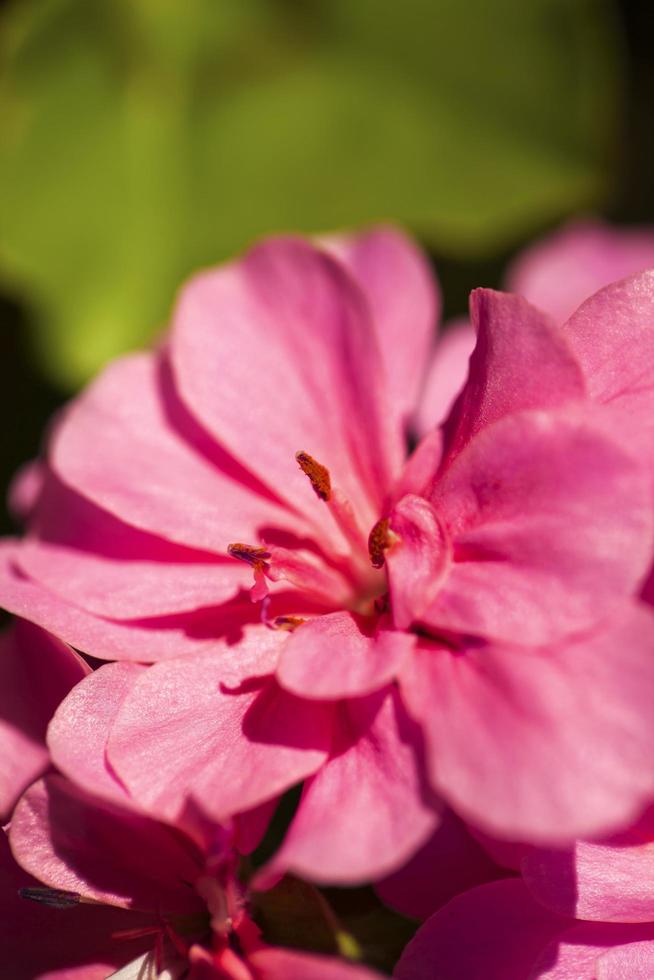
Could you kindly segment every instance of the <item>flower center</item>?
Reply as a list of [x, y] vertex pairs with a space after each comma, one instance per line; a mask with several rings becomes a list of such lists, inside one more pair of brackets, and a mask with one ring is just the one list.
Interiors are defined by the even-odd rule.
[[[249, 593], [253, 602], [267, 600], [270, 592], [268, 583], [285, 580], [305, 597], [330, 609], [349, 609], [360, 613], [373, 615], [378, 607], [378, 601], [386, 590], [385, 576], [378, 571], [384, 564], [384, 550], [391, 543], [387, 520], [378, 521], [368, 538], [362, 529], [350, 501], [332, 482], [329, 470], [305, 451], [298, 451], [295, 458], [302, 471], [308, 478], [315, 494], [322, 501], [341, 532], [349, 548], [347, 555], [337, 556], [323, 550], [288, 549], [265, 542], [255, 546], [238, 542], [229, 545], [227, 550], [231, 557], [249, 564], [253, 568], [254, 584]], [[279, 616], [270, 623], [267, 619], [265, 602], [262, 617], [272, 627], [293, 630], [304, 621], [304, 617], [292, 615]]]

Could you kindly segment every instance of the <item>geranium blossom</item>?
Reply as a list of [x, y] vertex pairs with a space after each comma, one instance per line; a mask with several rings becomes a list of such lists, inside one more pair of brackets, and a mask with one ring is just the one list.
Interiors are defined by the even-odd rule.
[[[8, 543], [0, 593], [3, 603], [98, 657], [162, 663], [134, 670], [129, 662], [102, 668], [80, 686], [59, 710], [50, 743], [56, 763], [74, 778], [80, 710], [98, 714], [99, 764], [84, 776], [88, 789], [118, 781], [132, 801], [157, 817], [182, 822], [191, 802], [218, 821], [260, 806], [305, 779], [301, 805], [269, 873], [287, 868], [321, 881], [364, 881], [396, 870], [434, 832], [443, 798], [469, 821], [499, 836], [554, 843], [613, 829], [633, 817], [652, 797], [653, 614], [634, 600], [649, 566], [652, 546], [651, 472], [614, 421], [583, 343], [589, 307], [610, 318], [613, 293], [590, 301], [563, 330], [521, 298], [482, 290], [475, 293], [470, 311], [478, 338], [466, 385], [442, 432], [431, 432], [407, 460], [403, 435], [426, 363], [436, 302], [423, 259], [399, 235], [385, 232], [333, 246], [340, 258], [294, 238], [263, 243], [238, 262], [200, 275], [181, 293], [170, 334], [159, 353], [131, 356], [110, 366], [68, 409], [51, 438], [45, 482], [25, 541]], [[632, 287], [643, 295], [624, 331], [651, 301], [652, 285], [646, 278]]]
[[506, 288], [511, 292], [522, 295], [538, 308], [548, 313], [559, 323], [563, 324], [585, 300], [609, 284], [654, 267], [654, 234], [651, 228], [621, 228], [602, 221], [586, 219], [571, 222], [521, 251], [510, 265], [505, 276]]
[[[471, 980], [534, 980], [545, 977], [554, 980], [628, 980], [652, 977], [654, 969], [654, 897], [652, 893], [654, 810], [648, 809], [634, 826], [603, 841], [578, 841], [567, 849], [522, 848], [516, 866], [521, 870], [522, 880], [499, 881], [464, 892], [430, 918], [407, 948], [394, 973], [399, 980], [415, 980], [434, 975]], [[438, 867], [433, 861], [425, 871], [436, 875]]]
[[[332, 958], [266, 945], [248, 912], [246, 891], [237, 876], [237, 859], [228, 830], [198, 820], [194, 840], [150, 819], [95, 800], [56, 775], [33, 785], [17, 805], [10, 832], [11, 849], [20, 866], [37, 880], [24, 882], [3, 849], [3, 876], [20, 885], [21, 900], [13, 890], [14, 903], [8, 906], [2, 894], [3, 969], [11, 971], [12, 980], [31, 980], [46, 968], [48, 979], [75, 977], [85, 980], [107, 977], [107, 969], [122, 967], [110, 976], [135, 979], [188, 977], [192, 980], [307, 980], [311, 977], [339, 980], [372, 980], [378, 973]], [[36, 930], [59, 933], [55, 942], [47, 940], [43, 949]], [[35, 929], [31, 943], [25, 931]]]
[[654, 922], [582, 921], [556, 914], [537, 902], [521, 879], [515, 878], [482, 885], [458, 896], [427, 920], [406, 948], [394, 972], [395, 980], [422, 980], [426, 977], [445, 976], [450, 980], [628, 980], [649, 980], [654, 971]]

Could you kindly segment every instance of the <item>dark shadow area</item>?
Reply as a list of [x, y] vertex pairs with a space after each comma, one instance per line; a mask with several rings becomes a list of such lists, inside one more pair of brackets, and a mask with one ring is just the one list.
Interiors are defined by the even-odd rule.
[[35, 367], [33, 355], [29, 347], [28, 326], [28, 314], [18, 303], [7, 296], [0, 294], [0, 416], [2, 420], [2, 431], [0, 459], [0, 484], [2, 488], [3, 502], [0, 508], [0, 533], [15, 533], [16, 527], [7, 510], [6, 501], [7, 488], [18, 467], [37, 455], [42, 442], [44, 429], [51, 415], [65, 400], [64, 396], [48, 383]]

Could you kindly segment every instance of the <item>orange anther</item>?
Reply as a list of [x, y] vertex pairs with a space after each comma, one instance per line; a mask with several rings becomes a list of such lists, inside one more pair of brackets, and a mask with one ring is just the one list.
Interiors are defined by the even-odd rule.
[[303, 472], [307, 475], [317, 496], [324, 501], [329, 501], [331, 496], [331, 483], [329, 470], [304, 451], [300, 451], [296, 453], [295, 458]]

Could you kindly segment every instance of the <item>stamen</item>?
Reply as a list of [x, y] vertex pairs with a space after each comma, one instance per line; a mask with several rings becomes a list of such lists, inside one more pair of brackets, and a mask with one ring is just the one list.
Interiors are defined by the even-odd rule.
[[22, 888], [18, 890], [19, 897], [40, 903], [50, 907], [62, 909], [72, 907], [78, 905], [83, 900], [79, 893], [63, 890], [44, 887], [35, 887], [31, 888]]
[[331, 482], [329, 470], [304, 451], [298, 451], [295, 456], [297, 462], [302, 470], [308, 477], [317, 496], [322, 500], [328, 502], [331, 497]]
[[301, 625], [306, 622], [305, 618], [289, 615], [275, 617], [274, 626], [275, 628], [291, 632], [295, 631]]
[[310, 455], [304, 451], [298, 451], [295, 457], [303, 472], [309, 477], [312, 487], [318, 498], [325, 502], [335, 522], [352, 548], [352, 554], [357, 564], [361, 559], [361, 555], [365, 553], [366, 539], [358, 524], [351, 503], [338, 488], [332, 486], [329, 470]]
[[368, 539], [368, 551], [372, 565], [376, 568], [382, 568], [385, 563], [385, 551], [393, 545], [400, 538], [389, 528], [389, 518], [382, 518], [373, 526]]
[[253, 568], [255, 584], [250, 591], [250, 596], [253, 602], [265, 600], [269, 593], [267, 581], [278, 582], [283, 579], [322, 600], [342, 602], [347, 594], [347, 585], [339, 573], [325, 565], [313, 554], [303, 551], [294, 551], [276, 546], [260, 547], [239, 543], [228, 545], [228, 554], [232, 557], [245, 562]]
[[267, 561], [272, 557], [265, 547], [253, 546], [241, 543], [233, 543], [228, 545], [227, 551], [230, 556], [234, 558], [245, 562], [250, 565], [256, 570], [265, 570]]
[[255, 584], [250, 591], [250, 596], [253, 602], [265, 599], [268, 594], [268, 589], [265, 579], [265, 575], [270, 570], [269, 561], [272, 555], [265, 547], [253, 546], [241, 543], [233, 543], [228, 545], [228, 554], [234, 558], [245, 562], [253, 568]]

